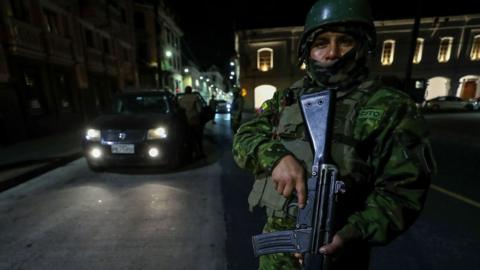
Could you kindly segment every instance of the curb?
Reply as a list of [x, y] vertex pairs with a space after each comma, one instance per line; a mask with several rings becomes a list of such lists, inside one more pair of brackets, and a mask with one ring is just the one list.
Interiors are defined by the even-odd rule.
[[[79, 158], [82, 157], [82, 153], [77, 153], [66, 156], [54, 158], [50, 158], [46, 160], [46, 164], [42, 166], [25, 171], [25, 172], [10, 178], [2, 180], [0, 178], [0, 192], [4, 191], [18, 185], [23, 183], [31, 179], [70, 162]], [[18, 163], [12, 166], [12, 168], [18, 167], [22, 167], [22, 165], [27, 165], [28, 161]], [[35, 161], [36, 163], [40, 163], [40, 161]], [[7, 166], [3, 165], [2, 169]]]

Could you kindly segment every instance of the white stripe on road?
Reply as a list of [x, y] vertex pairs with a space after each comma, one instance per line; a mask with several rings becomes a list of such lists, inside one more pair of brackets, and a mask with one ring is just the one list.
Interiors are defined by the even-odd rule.
[[480, 208], [480, 203], [456, 193], [452, 192], [438, 186], [432, 184], [431, 187], [432, 189], [445, 194], [475, 207]]

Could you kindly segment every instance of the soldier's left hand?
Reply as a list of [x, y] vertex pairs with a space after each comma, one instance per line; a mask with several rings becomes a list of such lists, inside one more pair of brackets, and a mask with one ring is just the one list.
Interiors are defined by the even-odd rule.
[[344, 246], [344, 241], [341, 237], [336, 234], [335, 234], [331, 243], [323, 246], [320, 249], [320, 253], [327, 255], [332, 255], [338, 253]]

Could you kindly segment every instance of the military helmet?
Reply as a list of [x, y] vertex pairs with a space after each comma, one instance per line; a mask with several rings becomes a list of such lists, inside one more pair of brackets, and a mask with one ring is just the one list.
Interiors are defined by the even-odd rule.
[[303, 61], [309, 47], [307, 40], [312, 33], [319, 28], [329, 25], [337, 25], [354, 23], [362, 27], [365, 32], [369, 49], [373, 51], [375, 44], [375, 29], [368, 0], [318, 0], [312, 7], [307, 15], [303, 33], [300, 40], [298, 48], [298, 56], [300, 61]]

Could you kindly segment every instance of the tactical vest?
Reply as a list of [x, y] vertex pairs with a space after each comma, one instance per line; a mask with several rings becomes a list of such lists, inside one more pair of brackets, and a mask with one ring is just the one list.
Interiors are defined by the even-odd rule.
[[[332, 157], [339, 170], [339, 179], [346, 183], [348, 193], [349, 187], [355, 186], [356, 193], [366, 190], [372, 185], [372, 169], [368, 163], [371, 147], [368, 138], [354, 138], [354, 129], [359, 120], [362, 109], [379, 86], [376, 81], [368, 81], [363, 83], [356, 89], [343, 96], [338, 96], [336, 101], [331, 153]], [[278, 124], [273, 131], [285, 147], [301, 162], [305, 169], [307, 177], [311, 175], [311, 168], [313, 160], [313, 154], [309, 139], [306, 134], [300, 110], [299, 102], [293, 102], [290, 106], [286, 106], [280, 109]], [[285, 198], [277, 192], [269, 172], [268, 174], [258, 175], [248, 199], [251, 210], [256, 206], [265, 207], [269, 216], [283, 217], [289, 215], [296, 216], [296, 208], [288, 207], [292, 201]], [[296, 101], [302, 93], [308, 93], [312, 89], [296, 88], [290, 88], [296, 95]], [[362, 194], [354, 194], [358, 197]]]

